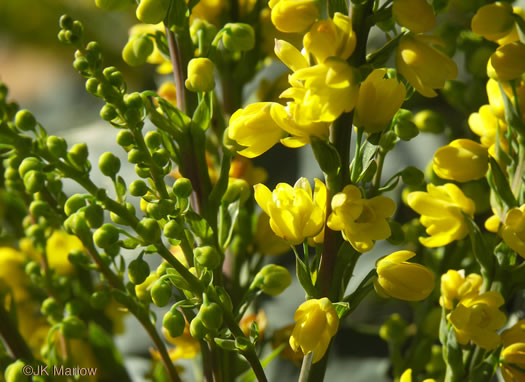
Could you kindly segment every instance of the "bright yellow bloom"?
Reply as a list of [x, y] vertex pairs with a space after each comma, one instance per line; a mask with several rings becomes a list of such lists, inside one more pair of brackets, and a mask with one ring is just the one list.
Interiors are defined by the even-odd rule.
[[76, 236], [70, 235], [62, 231], [55, 231], [47, 241], [46, 246], [46, 253], [49, 266], [59, 274], [67, 274], [73, 272], [73, 267], [68, 258], [69, 253], [74, 250], [83, 250], [84, 248], [82, 243]]
[[319, 15], [319, 9], [315, 0], [270, 0], [268, 4], [271, 11], [271, 19], [273, 24], [279, 31], [289, 33], [298, 33], [303, 32], [315, 22]]
[[[471, 27], [472, 31], [490, 41], [499, 42], [513, 32], [515, 25], [512, 6], [508, 3], [496, 2], [498, 3], [489, 4], [485, 5], [478, 9], [471, 22]], [[511, 41], [507, 41], [504, 43], [508, 43]]]
[[500, 368], [505, 382], [525, 382], [525, 343], [516, 343], [504, 348], [501, 354]]
[[338, 57], [344, 60], [348, 59], [352, 54], [356, 45], [356, 36], [352, 28], [351, 19], [347, 16], [340, 13], [336, 12], [333, 19], [329, 19], [316, 22], [305, 35], [303, 40], [303, 44], [307, 53], [313, 55], [318, 63], [324, 62], [327, 57]]
[[475, 205], [473, 201], [465, 196], [461, 190], [455, 185], [450, 183], [441, 186], [427, 185], [427, 192], [423, 192], [419, 191], [410, 193], [407, 199], [409, 206], [421, 215], [420, 221], [422, 225], [426, 227], [426, 233], [431, 237], [420, 237], [419, 240], [425, 247], [438, 247], [446, 245], [455, 240], [462, 240], [468, 233], [468, 227], [464, 217], [463, 213], [473, 216], [475, 209]]
[[277, 57], [290, 69], [295, 72], [295, 71], [309, 67], [308, 61], [297, 48], [288, 42], [284, 40], [280, 40], [276, 39], [275, 42], [274, 51]]
[[281, 94], [281, 98], [292, 98], [297, 105], [297, 109], [294, 113], [294, 118], [299, 125], [307, 125], [313, 122], [334, 122], [342, 113], [351, 111], [356, 104], [358, 92], [358, 85], [355, 70], [344, 61], [336, 58], [328, 58], [324, 63], [310, 67], [298, 70], [290, 76], [289, 81], [293, 86]]
[[[486, 89], [489, 103], [495, 116], [502, 120], [505, 118], [505, 112], [503, 98], [500, 89], [500, 83], [508, 98], [512, 101], [513, 104], [516, 104], [511, 85], [507, 82], [499, 83], [493, 79], [489, 79], [487, 82]], [[525, 99], [525, 81], [520, 81], [516, 83], [516, 93], [518, 97], [518, 100]], [[525, 115], [525, 103], [518, 101], [522, 120]]]
[[172, 82], [167, 81], [169, 82], [164, 82], [157, 91], [158, 95], [175, 106], [177, 105], [176, 85]]
[[420, 301], [428, 297], [434, 288], [434, 276], [433, 272], [423, 265], [407, 262], [407, 260], [415, 256], [414, 252], [404, 250], [393, 253], [376, 261], [377, 274], [378, 276], [374, 283], [377, 293], [387, 297], [393, 297], [401, 300], [410, 301]]
[[211, 60], [207, 58], [199, 57], [201, 58], [193, 58], [188, 64], [188, 77], [185, 82], [185, 85], [188, 90], [195, 92], [205, 92], [213, 90], [215, 86], [214, 73], [215, 64]]
[[248, 184], [252, 186], [258, 183], [261, 183], [266, 181], [268, 177], [267, 171], [262, 167], [256, 167], [251, 160], [245, 157], [239, 156], [233, 159], [230, 167], [229, 176], [235, 178], [244, 179]]
[[398, 70], [415, 89], [422, 95], [426, 97], [435, 97], [437, 94], [434, 89], [439, 89], [443, 88], [446, 80], [451, 80], [455, 79], [458, 73], [457, 67], [454, 61], [443, 53], [430, 45], [435, 44], [442, 45], [442, 41], [436, 37], [421, 35], [406, 35], [401, 38], [398, 47], [396, 57], [396, 65]]
[[486, 219], [485, 223], [484, 224], [485, 229], [490, 232], [496, 233], [499, 231], [499, 227], [501, 223], [499, 216], [493, 211], [495, 214]]
[[432, 7], [424, 0], [394, 0], [392, 8], [392, 13], [394, 18], [399, 25], [403, 26], [416, 33], [422, 33], [430, 31], [434, 27], [436, 20]]
[[513, 208], [507, 212], [503, 226], [501, 229], [501, 236], [506, 244], [524, 258], [525, 258], [525, 204], [524, 204], [518, 208]]
[[495, 332], [505, 324], [506, 320], [505, 314], [498, 309], [505, 302], [500, 292], [490, 291], [476, 296], [463, 298], [456, 307], [447, 317], [454, 327], [457, 340], [459, 343], [464, 345], [471, 341], [483, 349], [490, 350], [496, 348], [501, 342], [500, 336]]
[[235, 140], [239, 145], [247, 147], [239, 152], [239, 154], [249, 158], [257, 157], [267, 151], [279, 141], [283, 135], [283, 132], [275, 122], [271, 116], [270, 112], [272, 103], [268, 102], [258, 102], [250, 105], [243, 109], [237, 110], [230, 118], [228, 133], [230, 139]]
[[[412, 369], [408, 368], [410, 369], [406, 369], [401, 376], [399, 382], [412, 382]], [[431, 378], [426, 378], [428, 379], [424, 379], [423, 382], [435, 382], [435, 379]]]
[[515, 343], [525, 343], [525, 319], [521, 319], [515, 324], [510, 328], [504, 331], [501, 335], [502, 342], [505, 347], [509, 346]]
[[376, 133], [381, 131], [389, 125], [393, 117], [401, 106], [406, 96], [406, 89], [404, 85], [395, 79], [391, 79], [385, 78], [386, 73], [386, 69], [376, 69], [372, 71], [361, 85], [354, 116], [354, 125], [364, 128], [368, 134]]
[[450, 180], [461, 182], [465, 182], [479, 179], [485, 176], [488, 170], [488, 152], [487, 148], [469, 139], [456, 139], [447, 145], [437, 150], [433, 158], [433, 170], [440, 178]]
[[499, 47], [491, 56], [487, 65], [487, 73], [491, 78], [502, 81], [507, 81], [519, 78], [525, 71], [525, 45], [519, 42], [514, 42]]
[[386, 219], [394, 214], [395, 208], [395, 204], [393, 200], [384, 196], [379, 196], [368, 199], [362, 199], [361, 192], [355, 185], [346, 185], [342, 192], [338, 193], [333, 197], [331, 202], [332, 212], [329, 217], [327, 223], [328, 227], [333, 230], [342, 231], [343, 238], [349, 242], [356, 250], [362, 253], [371, 250], [374, 245], [374, 241], [387, 239], [391, 234], [390, 227]]
[[255, 199], [259, 205], [270, 218], [270, 226], [275, 234], [285, 240], [294, 245], [302, 243], [305, 238], [311, 237], [316, 235], [322, 230], [325, 220], [325, 211], [322, 207], [322, 203], [326, 203], [327, 194], [326, 187], [320, 180], [315, 179], [315, 189], [313, 193], [309, 182], [306, 178], [300, 178], [293, 187], [285, 183], [278, 184], [272, 193], [264, 184], [258, 184], [254, 186], [255, 194]]
[[448, 310], [453, 309], [457, 302], [458, 302], [464, 298], [470, 298], [478, 295], [483, 281], [482, 277], [476, 273], [472, 273], [465, 277], [464, 271], [449, 270], [441, 276], [441, 296], [439, 302], [441, 306]]
[[339, 324], [339, 319], [335, 310], [330, 300], [326, 297], [321, 299], [312, 299], [305, 302], [299, 306], [294, 315], [294, 319], [296, 323], [289, 341], [291, 348], [295, 351], [301, 350], [305, 356], [313, 351], [312, 362], [315, 363], [322, 359], [327, 349], [332, 337], [336, 334]]
[[506, 126], [505, 122], [494, 114], [493, 109], [490, 105], [482, 105], [477, 113], [473, 113], [469, 116], [468, 123], [471, 130], [480, 137], [481, 144], [486, 147], [490, 147], [496, 143], [496, 136], [498, 128], [500, 129], [501, 138], [506, 130]]
[[290, 250], [290, 246], [286, 241], [275, 235], [270, 226], [270, 219], [268, 215], [264, 213], [260, 213], [257, 222], [256, 231], [254, 236], [254, 240], [256, 245], [256, 250], [260, 253], [264, 255], [279, 255], [287, 252]]
[[6, 247], [0, 247], [0, 291], [5, 287], [9, 288], [13, 295], [15, 302], [21, 301], [26, 298], [28, 294], [25, 288], [27, 284], [26, 276], [24, 270], [24, 265], [25, 259], [22, 253], [19, 252], [12, 248]]

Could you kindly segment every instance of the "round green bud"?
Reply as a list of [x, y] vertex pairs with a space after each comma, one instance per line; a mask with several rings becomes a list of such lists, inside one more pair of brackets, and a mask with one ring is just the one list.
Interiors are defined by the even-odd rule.
[[127, 147], [135, 143], [135, 141], [132, 133], [128, 130], [121, 130], [117, 135], [117, 136], [116, 140], [119, 145], [123, 147]]
[[42, 162], [38, 158], [34, 157], [26, 157], [21, 163], [18, 169], [19, 174], [22, 179], [25, 175], [25, 174], [32, 170], [41, 170], [44, 166]]
[[162, 138], [161, 134], [157, 131], [149, 131], [145, 136], [145, 141], [146, 145], [149, 149], [154, 150], [158, 148], [162, 143]]
[[[17, 360], [9, 365], [6, 369], [4, 374], [5, 378], [5, 382], [31, 382], [31, 377], [25, 375], [25, 371], [26, 363], [22, 360]], [[29, 371], [31, 372], [34, 370], [32, 369]]]
[[198, 316], [197, 316], [191, 321], [190, 326], [190, 332], [191, 336], [197, 340], [202, 340], [206, 335], [208, 331], [206, 327], [204, 325], [200, 317]]
[[75, 316], [68, 316], [62, 321], [60, 330], [64, 337], [69, 338], [82, 338], [86, 330], [86, 325], [82, 320]]
[[124, 115], [124, 119], [127, 121], [128, 125], [136, 125], [141, 122], [143, 118], [143, 114], [141, 110], [139, 109], [133, 108], [129, 108], [125, 111]]
[[100, 156], [98, 164], [100, 170], [104, 175], [109, 177], [114, 178], [120, 169], [121, 165], [120, 159], [110, 152], [106, 152]]
[[253, 49], [255, 42], [255, 34], [253, 29], [250, 25], [242, 23], [228, 23], [223, 27], [224, 32], [222, 40], [225, 48], [231, 51], [247, 51]]
[[32, 201], [29, 208], [31, 215], [32, 215], [36, 217], [46, 216], [50, 214], [51, 213], [51, 209], [48, 203], [44, 201], [40, 200], [35, 200], [33, 201]]
[[130, 108], [134, 108], [138, 109], [143, 107], [144, 106], [143, 101], [141, 96], [139, 92], [135, 92], [130, 94], [129, 94], [124, 97], [124, 101], [127, 107]]
[[421, 185], [424, 181], [424, 173], [420, 170], [415, 167], [411, 166], [409, 166], [402, 171], [401, 176], [403, 181], [406, 185], [417, 186]]
[[151, 291], [151, 297], [155, 305], [159, 307], [163, 307], [168, 304], [171, 298], [172, 292], [172, 286], [170, 282], [166, 280], [159, 279], [152, 284]]
[[141, 197], [145, 195], [148, 191], [149, 189], [145, 182], [141, 180], [137, 180], [133, 182], [132, 182], [129, 187], [129, 191], [131, 195], [137, 197]]
[[95, 3], [98, 8], [109, 11], [118, 11], [123, 10], [134, 4], [134, 1], [130, 0], [95, 0]]
[[24, 269], [25, 273], [30, 276], [32, 275], [35, 276], [40, 276], [41, 274], [41, 268], [39, 264], [35, 261], [31, 261], [27, 263]]
[[63, 29], [71, 29], [73, 25], [73, 21], [72, 17], [66, 14], [65, 14], [61, 16], [59, 20], [59, 26]]
[[96, 204], [92, 204], [88, 206], [87, 206], [84, 212], [85, 217], [90, 228], [98, 228], [103, 224], [104, 220], [104, 211], [102, 207], [100, 205]]
[[184, 332], [185, 326], [185, 321], [184, 317], [180, 311], [173, 308], [165, 314], [163, 318], [163, 326], [168, 332], [171, 337], [175, 338], [180, 336]]
[[141, 165], [142, 164], [136, 164], [134, 168], [135, 169], [135, 173], [141, 178], [145, 179], [150, 177], [150, 171], [149, 167]]
[[156, 219], [148, 218], [143, 218], [137, 225], [136, 230], [143, 239], [148, 243], [152, 243], [157, 242], [160, 238], [161, 233], [159, 225]]
[[25, 174], [23, 179], [24, 185], [28, 193], [35, 193], [40, 191], [43, 189], [46, 178], [42, 172], [34, 170], [32, 170]]
[[163, 21], [167, 15], [168, 10], [170, 5], [170, 0], [141, 0], [139, 5], [136, 10], [136, 17], [144, 23], [149, 24], [157, 24]]
[[199, 44], [199, 39], [201, 39], [204, 47], [210, 46], [217, 33], [217, 27], [204, 20], [200, 19], [196, 19], [191, 23], [190, 30], [190, 35], [195, 45], [198, 46]]
[[95, 62], [100, 60], [101, 59], [101, 55], [102, 49], [100, 44], [96, 41], [90, 41], [86, 46], [86, 56], [90, 62]]
[[138, 149], [133, 149], [129, 151], [128, 156], [128, 162], [131, 163], [136, 164], [144, 162], [147, 158], [146, 154], [140, 150]]
[[57, 158], [65, 157], [67, 154], [67, 143], [65, 139], [61, 137], [53, 136], [48, 136], [46, 140], [46, 145], [48, 150], [50, 154]]
[[84, 167], [88, 158], [88, 149], [86, 144], [84, 143], [78, 143], [80, 144], [75, 144], [68, 153], [67, 156], [70, 161], [75, 165], [81, 168], [85, 168]]
[[[70, 216], [67, 220], [71, 220], [69, 225], [72, 233], [73, 233], [82, 239], [83, 238], [87, 239], [91, 235], [91, 231], [88, 225], [84, 215], [82, 212], [78, 212]], [[64, 222], [65, 227], [67, 222]]]
[[4, 171], [4, 176], [6, 180], [16, 181], [20, 179], [20, 177], [18, 171], [13, 168], [6, 168], [5, 173]]
[[101, 108], [100, 113], [100, 117], [104, 120], [109, 122], [116, 118], [118, 114], [114, 106], [110, 104], [106, 104]]
[[194, 252], [195, 261], [196, 261], [201, 265], [207, 268], [212, 269], [216, 269], [220, 264], [222, 259], [220, 253], [214, 247], [208, 246], [202, 246], [195, 249]]
[[72, 35], [70, 40], [73, 43], [79, 40], [83, 33], [84, 29], [83, 25], [80, 21], [76, 20], [74, 20], [71, 29]]
[[193, 190], [192, 189], [192, 185], [190, 180], [186, 178], [180, 178], [175, 181], [175, 182], [173, 186], [173, 193], [178, 197], [182, 198], [186, 198], [190, 196]]
[[397, 136], [401, 139], [405, 141], [408, 141], [415, 137], [419, 134], [419, 131], [415, 124], [411, 121], [405, 120], [401, 120], [395, 125], [394, 130]]
[[77, 57], [73, 62], [73, 66], [75, 69], [77, 71], [82, 74], [88, 72], [89, 68], [90, 68], [88, 60], [84, 57]]
[[201, 57], [199, 58], [194, 58], [188, 63], [187, 74], [188, 72], [188, 77], [185, 82], [185, 85], [187, 89], [193, 92], [205, 92], [213, 90], [215, 87], [214, 73], [215, 65], [210, 59]]
[[428, 109], [418, 112], [414, 117], [414, 122], [417, 128], [422, 132], [434, 133], [437, 134], [443, 132], [445, 127], [445, 123], [441, 114], [433, 110]]
[[240, 200], [241, 204], [245, 202], [250, 196], [251, 192], [251, 188], [247, 182], [243, 179], [235, 178], [230, 178], [227, 189], [225, 193], [222, 198], [222, 201], [226, 203], [232, 203], [238, 199]]
[[56, 300], [52, 297], [48, 297], [42, 302], [41, 307], [41, 313], [46, 316], [50, 316], [55, 317], [60, 316], [62, 312], [60, 306]]
[[175, 220], [170, 220], [164, 227], [163, 232], [165, 237], [172, 239], [177, 239], [181, 238], [184, 234], [184, 229], [182, 225], [180, 224]]
[[25, 229], [25, 233], [27, 237], [31, 238], [34, 242], [35, 241], [43, 243], [45, 242], [45, 227], [39, 224], [34, 224]]
[[167, 214], [167, 211], [163, 209], [160, 203], [148, 203], [146, 209], [148, 215], [157, 220], [159, 220], [165, 218]]
[[285, 268], [281, 266], [273, 264], [269, 264], [262, 268], [256, 275], [252, 284], [252, 287], [258, 287], [266, 294], [273, 296], [279, 295], [290, 285], [292, 280], [289, 271]]
[[168, 163], [170, 158], [169, 153], [166, 149], [162, 148], [153, 152], [152, 157], [153, 161], [156, 165], [160, 167], [164, 167]]
[[109, 302], [110, 300], [110, 294], [106, 291], [95, 291], [90, 297], [90, 305], [95, 309], [104, 309]]
[[153, 53], [154, 45], [152, 41], [149, 37], [145, 36], [140, 36], [135, 38], [131, 38], [124, 47], [122, 53], [122, 57], [124, 61], [129, 65], [133, 67], [143, 65], [146, 61], [149, 56]]
[[81, 194], [75, 194], [68, 198], [68, 199], [65, 204], [64, 209], [65, 215], [70, 216], [81, 208], [85, 207], [86, 203], [85, 199], [86, 199], [85, 195]]
[[92, 77], [92, 78], [87, 79], [86, 82], [85, 87], [88, 92], [89, 93], [96, 96], [98, 95], [98, 87], [100, 83], [98, 79]]
[[117, 228], [112, 224], [106, 223], [96, 230], [93, 235], [93, 239], [98, 248], [106, 248], [116, 243], [119, 239], [119, 232]]
[[109, 246], [104, 249], [106, 254], [112, 258], [116, 257], [120, 252], [121, 248], [118, 242]]
[[140, 258], [139, 258], [130, 262], [128, 266], [128, 275], [129, 279], [133, 284], [138, 285], [143, 283], [150, 274], [150, 268], [147, 262]]
[[33, 114], [28, 110], [23, 109], [17, 112], [15, 118], [15, 124], [18, 129], [25, 131], [34, 130], [35, 127], [37, 122]]
[[210, 303], [206, 304], [203, 304], [200, 309], [198, 315], [201, 320], [203, 325], [208, 329], [212, 331], [216, 331], [221, 327], [223, 320], [223, 313], [221, 307], [216, 303]]

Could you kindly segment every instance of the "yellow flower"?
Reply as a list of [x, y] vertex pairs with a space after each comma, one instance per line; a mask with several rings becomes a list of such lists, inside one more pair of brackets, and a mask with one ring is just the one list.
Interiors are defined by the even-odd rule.
[[398, 47], [396, 57], [396, 65], [398, 70], [415, 89], [422, 95], [426, 97], [434, 97], [438, 94], [433, 90], [443, 88], [446, 80], [451, 80], [455, 79], [458, 73], [457, 67], [455, 63], [452, 59], [429, 44], [435, 44], [442, 45], [442, 41], [436, 37], [430, 36], [409, 34], [401, 38]]
[[364, 128], [368, 134], [376, 133], [381, 131], [389, 125], [394, 115], [401, 106], [405, 98], [406, 92], [406, 87], [395, 79], [391, 79], [385, 78], [386, 73], [386, 69], [376, 69], [372, 71], [361, 85], [354, 116], [354, 125]]
[[272, 103], [268, 102], [258, 102], [250, 105], [243, 109], [237, 110], [230, 118], [228, 133], [230, 139], [235, 140], [239, 145], [247, 147], [239, 152], [239, 154], [249, 158], [257, 157], [267, 151], [279, 141], [283, 135], [283, 131], [281, 129], [272, 118], [270, 112]]
[[279, 31], [289, 33], [298, 33], [303, 32], [315, 22], [319, 15], [319, 9], [315, 0], [270, 0], [268, 4], [271, 11], [271, 19], [273, 24]]
[[482, 105], [477, 113], [473, 113], [469, 116], [468, 123], [471, 130], [480, 137], [481, 144], [486, 147], [490, 147], [496, 143], [496, 137], [498, 126], [500, 130], [501, 138], [506, 130], [506, 126], [505, 122], [496, 116], [491, 105]]
[[487, 73], [491, 78], [502, 81], [507, 81], [519, 78], [525, 71], [525, 45], [519, 42], [514, 42], [499, 47], [491, 56], [487, 65]]
[[307, 125], [313, 122], [334, 122], [342, 113], [351, 111], [356, 103], [358, 92], [358, 83], [354, 69], [344, 61], [336, 58], [328, 58], [324, 63], [295, 71], [288, 80], [293, 86], [281, 93], [281, 98], [292, 98], [297, 105], [293, 116], [298, 125]]
[[525, 259], [525, 204], [524, 204], [518, 208], [513, 208], [507, 212], [503, 226], [501, 230], [501, 235], [504, 241], [507, 245]]
[[275, 39], [274, 51], [277, 57], [289, 68], [293, 71], [295, 71], [309, 67], [309, 64], [307, 60], [298, 49], [288, 42], [284, 40]]
[[344, 60], [348, 59], [352, 54], [356, 45], [356, 36], [353, 30], [350, 17], [344, 15], [336, 11], [333, 19], [329, 19], [316, 22], [305, 35], [303, 40], [303, 44], [307, 53], [313, 55], [318, 63], [324, 62], [327, 57], [338, 57]]
[[195, 92], [205, 92], [213, 90], [215, 86], [214, 73], [215, 64], [209, 59], [200, 57], [202, 58], [193, 58], [188, 64], [188, 77], [185, 82], [185, 85], [188, 90]]
[[501, 342], [500, 336], [495, 332], [505, 324], [506, 320], [505, 314], [498, 309], [505, 302], [500, 292], [490, 291], [476, 296], [463, 298], [456, 307], [447, 317], [454, 327], [457, 340], [460, 344], [467, 344], [470, 340], [483, 349], [490, 350], [496, 348]]
[[324, 356], [332, 337], [336, 334], [339, 324], [339, 319], [335, 310], [330, 300], [326, 297], [321, 299], [312, 299], [305, 302], [299, 306], [294, 315], [294, 319], [296, 323], [289, 341], [291, 348], [295, 351], [301, 349], [304, 355], [306, 355], [313, 351], [313, 363], [318, 362]]
[[177, 102], [176, 87], [174, 83], [169, 81], [164, 83], [163, 83], [157, 91], [158, 95], [167, 101], [176, 106]]
[[325, 220], [325, 212], [322, 206], [323, 200], [326, 200], [327, 196], [326, 186], [319, 180], [315, 178], [315, 189], [313, 195], [309, 181], [305, 178], [300, 178], [293, 187], [285, 183], [278, 184], [272, 193], [264, 184], [258, 184], [254, 186], [255, 194], [255, 199], [259, 205], [270, 218], [270, 226], [275, 234], [285, 240], [294, 245], [302, 243], [305, 238], [311, 237], [316, 235], [322, 230]]
[[376, 263], [378, 277], [374, 282], [375, 287], [378, 294], [407, 301], [420, 301], [428, 297], [434, 288], [434, 276], [433, 271], [422, 265], [405, 261], [415, 256], [414, 252], [403, 250], [391, 254], [378, 260]]
[[265, 330], [267, 326], [267, 317], [265, 313], [262, 309], [259, 309], [256, 315], [253, 313], [244, 315], [242, 319], [240, 320], [239, 325], [240, 328], [247, 337], [251, 336], [250, 335], [252, 325], [254, 322], [257, 324], [259, 332], [259, 337], [257, 341], [258, 343], [263, 339]]
[[456, 139], [447, 145], [437, 150], [433, 158], [433, 171], [441, 178], [461, 182], [465, 182], [479, 179], [485, 176], [488, 170], [488, 152], [487, 148], [469, 139]]
[[[399, 382], [412, 382], [412, 369], [408, 368], [410, 369], [406, 369], [401, 376]], [[426, 378], [428, 379], [424, 379], [423, 382], [435, 382], [435, 379], [431, 378]]]
[[434, 27], [436, 20], [434, 13], [430, 4], [427, 3], [426, 0], [394, 0], [392, 8], [392, 13], [394, 18], [399, 25], [403, 26], [416, 33], [422, 33], [430, 31]]
[[290, 248], [289, 244], [284, 240], [274, 234], [270, 226], [270, 219], [268, 215], [264, 213], [260, 213], [258, 218], [254, 240], [258, 252], [264, 255], [279, 255], [288, 252]]
[[0, 291], [5, 286], [9, 288], [13, 294], [15, 302], [21, 301], [27, 298], [28, 294], [25, 288], [27, 284], [26, 276], [24, 270], [24, 265], [25, 259], [22, 253], [19, 252], [12, 248], [6, 247], [0, 247]]
[[[189, 325], [186, 321], [186, 325], [183, 334], [175, 338], [170, 336], [168, 332], [164, 327], [162, 330], [162, 332], [167, 341], [173, 345], [175, 345], [175, 347], [168, 350], [169, 357], [173, 361], [180, 359], [191, 359], [196, 357], [200, 352], [200, 343], [190, 335]], [[150, 353], [152, 354], [153, 358], [157, 360], [161, 360], [160, 353], [156, 350], [150, 349]]]
[[226, 6], [226, 2], [223, 0], [200, 0], [194, 7], [191, 12], [191, 17], [192, 21], [197, 18], [208, 21], [209, 23], [218, 24], [220, 22], [219, 18], [221, 13]]
[[[172, 65], [170, 60], [165, 57], [160, 51], [156, 45], [156, 42], [154, 38], [150, 37], [154, 44], [153, 52], [147, 58], [146, 62], [150, 64], [159, 65], [157, 68], [157, 72], [160, 74], [170, 74], [173, 70]], [[159, 32], [165, 33], [164, 27], [163, 23], [153, 25], [149, 24], [137, 24], [131, 27], [129, 31], [129, 41], [141, 35], [152, 34]]]
[[374, 245], [374, 241], [387, 239], [391, 234], [391, 230], [386, 218], [392, 216], [395, 210], [395, 204], [393, 200], [387, 197], [379, 196], [369, 199], [362, 199], [361, 192], [355, 185], [346, 185], [342, 192], [338, 193], [333, 197], [331, 202], [332, 212], [329, 217], [327, 223], [328, 227], [333, 230], [342, 231], [343, 238], [349, 242], [356, 250], [362, 253], [371, 250]]
[[441, 296], [439, 302], [441, 306], [448, 310], [453, 309], [457, 302], [465, 298], [473, 297], [478, 295], [483, 281], [482, 277], [476, 273], [472, 273], [465, 277], [464, 271], [449, 270], [441, 276]]
[[504, 348], [501, 354], [500, 366], [503, 378], [504, 378], [505, 382], [525, 382], [525, 343], [521, 342], [522, 343], [516, 343]]
[[510, 328], [506, 330], [501, 334], [501, 338], [504, 346], [506, 347], [516, 343], [525, 343], [525, 319], [520, 320]]
[[475, 209], [475, 205], [473, 201], [465, 196], [461, 190], [455, 185], [450, 183], [441, 186], [427, 185], [427, 192], [423, 192], [419, 191], [410, 193], [407, 199], [409, 206], [421, 215], [420, 221], [422, 225], [426, 227], [426, 233], [431, 237], [420, 237], [419, 240], [425, 247], [438, 247], [446, 245], [455, 240], [462, 240], [468, 233], [468, 227], [463, 215], [463, 213], [473, 216]]
[[507, 36], [514, 33], [515, 25], [512, 6], [508, 3], [496, 2], [498, 3], [489, 4], [485, 5], [478, 9], [471, 22], [471, 27], [472, 31], [490, 41], [498, 42], [502, 45], [513, 41], [508, 41]]
[[46, 253], [49, 266], [59, 274], [67, 274], [73, 272], [73, 267], [68, 258], [69, 253], [74, 250], [83, 250], [84, 248], [82, 243], [76, 236], [70, 235], [62, 231], [54, 231], [50, 238], [47, 240], [46, 247]]
[[[494, 79], [490, 79], [487, 81], [486, 90], [490, 106], [494, 115], [503, 121], [505, 118], [505, 112], [503, 98], [500, 89], [500, 85], [501, 85], [507, 97], [511, 100], [513, 104], [516, 104], [511, 85], [507, 82], [499, 83]], [[516, 82], [516, 93], [518, 97], [518, 100], [525, 99], [525, 81]], [[520, 114], [523, 120], [525, 113], [525, 105], [523, 102], [519, 102]]]

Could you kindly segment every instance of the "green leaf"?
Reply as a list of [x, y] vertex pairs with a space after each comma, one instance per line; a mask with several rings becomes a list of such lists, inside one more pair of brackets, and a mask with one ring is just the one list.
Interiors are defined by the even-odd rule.
[[339, 318], [341, 319], [345, 313], [349, 310], [350, 310], [350, 304], [347, 302], [335, 302], [337, 303], [333, 303], [334, 308]]
[[258, 325], [256, 321], [254, 321], [251, 323], [250, 332], [250, 338], [254, 344], [255, 343], [256, 343], [259, 337], [259, 329]]
[[193, 115], [192, 121], [198, 126], [199, 126], [201, 130], [205, 131], [209, 128], [210, 124], [213, 114], [213, 92], [208, 92], [202, 98]]
[[133, 238], [129, 238], [124, 240], [121, 242], [121, 247], [125, 248], [126, 249], [135, 249], [140, 243], [139, 241]]
[[185, 222], [188, 224], [190, 231], [200, 238], [205, 242], [211, 241], [213, 237], [213, 230], [204, 218], [198, 214], [192, 211], [188, 211], [185, 215]]
[[325, 174], [332, 175], [336, 175], [339, 173], [341, 166], [341, 159], [337, 150], [332, 144], [324, 140], [314, 136], [310, 137], [310, 141], [314, 155], [321, 169]]
[[126, 195], [127, 189], [125, 181], [122, 176], [118, 176], [115, 183], [114, 182], [115, 190], [116, 192], [119, 199], [119, 200], [124, 201], [126, 200]]
[[297, 255], [296, 257], [296, 271], [297, 277], [301, 285], [308, 295], [312, 297], [316, 297], [318, 293], [312, 282], [311, 276], [304, 263]]
[[451, 325], [448, 330], [447, 342], [446, 351], [446, 361], [450, 368], [452, 372], [452, 382], [457, 381], [462, 381], [465, 374], [465, 372], [463, 364], [462, 351], [458, 342], [455, 335], [454, 329]]
[[518, 206], [517, 202], [511, 190], [510, 186], [506, 177], [501, 169], [495, 159], [489, 156], [490, 169], [488, 175], [488, 180], [489, 184], [494, 190], [497, 195], [506, 206], [510, 209]]
[[501, 346], [499, 349], [493, 352], [487, 357], [479, 364], [474, 367], [469, 376], [469, 382], [490, 382], [495, 374], [499, 362]]
[[480, 265], [482, 270], [485, 274], [493, 271], [494, 256], [493, 256], [491, 248], [487, 244], [479, 228], [469, 215], [464, 217], [466, 221], [469, 229], [469, 235], [472, 247], [472, 249], [476, 259]]
[[221, 348], [227, 351], [236, 351], [235, 341], [230, 339], [214, 338], [214, 342]]
[[191, 290], [191, 288], [189, 284], [176, 270], [172, 268], [168, 268], [166, 271], [168, 275], [167, 277], [172, 284], [177, 288], [181, 290]]

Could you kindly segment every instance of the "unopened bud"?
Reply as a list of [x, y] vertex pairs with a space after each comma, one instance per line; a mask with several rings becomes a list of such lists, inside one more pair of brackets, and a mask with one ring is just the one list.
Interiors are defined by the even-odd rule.
[[261, 289], [264, 293], [269, 295], [274, 296], [281, 294], [291, 283], [291, 277], [289, 271], [285, 268], [281, 266], [273, 264], [269, 264], [262, 268], [256, 275], [252, 284], [252, 287], [256, 287]]

